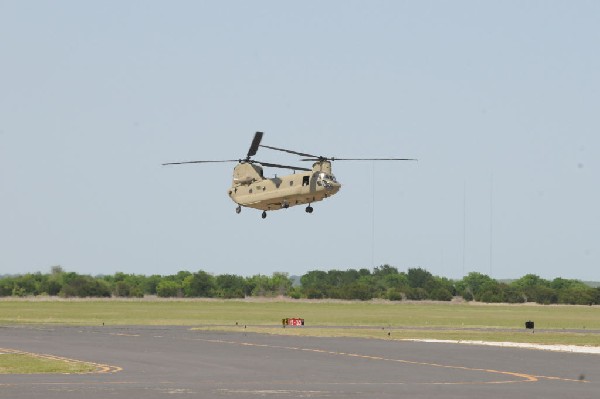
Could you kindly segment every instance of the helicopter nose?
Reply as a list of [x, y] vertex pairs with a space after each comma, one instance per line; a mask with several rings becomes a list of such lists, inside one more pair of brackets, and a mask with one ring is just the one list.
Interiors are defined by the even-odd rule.
[[332, 193], [337, 193], [340, 189], [341, 188], [341, 184], [337, 182], [331, 182], [330, 185], [330, 190], [334, 192]]

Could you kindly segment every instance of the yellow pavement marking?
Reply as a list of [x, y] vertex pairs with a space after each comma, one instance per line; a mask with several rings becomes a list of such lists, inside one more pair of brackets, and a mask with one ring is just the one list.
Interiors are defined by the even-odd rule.
[[[441, 368], [498, 374], [509, 376], [514, 379], [495, 381], [467, 382], [462, 381], [454, 382], [439, 382], [417, 383], [428, 385], [466, 385], [489, 384], [502, 384], [532, 382], [537, 382], [541, 379], [557, 380], [571, 382], [584, 383], [588, 381], [569, 379], [559, 377], [539, 376], [524, 373], [471, 367], [414, 361], [401, 359], [395, 359], [377, 356], [364, 355], [356, 353], [349, 353], [332, 351], [320, 349], [273, 345], [221, 340], [194, 338], [194, 340], [213, 343], [277, 349], [300, 351], [325, 354], [337, 356], [344, 356], [360, 358], [378, 361], [394, 362], [398, 363]], [[375, 384], [373, 383], [362, 383], [343, 383], [356, 385], [365, 384]], [[403, 383], [390, 383], [393, 384], [405, 384]]]
[[62, 357], [50, 354], [43, 354], [27, 352], [13, 349], [0, 348], [0, 352], [5, 353], [24, 355], [42, 359], [46, 359], [60, 361], [67, 363], [82, 364], [89, 364], [95, 366], [96, 370], [88, 372], [72, 373], [70, 374], [99, 374], [114, 373], [118, 372], [122, 370], [122, 367], [114, 366], [92, 362], [84, 361]]

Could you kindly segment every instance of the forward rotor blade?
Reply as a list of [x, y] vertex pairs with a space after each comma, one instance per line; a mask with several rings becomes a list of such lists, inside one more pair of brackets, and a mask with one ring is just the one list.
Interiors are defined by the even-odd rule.
[[185, 164], [204, 163], [215, 163], [234, 162], [240, 162], [240, 160], [207, 160], [209, 161], [203, 160], [199, 160], [201, 161], [190, 161], [178, 162], [164, 163], [162, 164], [163, 166], [168, 165], [176, 165]]
[[263, 132], [256, 132], [248, 152], [246, 159], [248, 160], [253, 156], [256, 154], [263, 136]]
[[333, 157], [331, 158], [311, 158], [301, 159], [301, 161], [314, 161], [312, 162], [323, 160], [323, 159], [333, 161], [417, 161], [417, 159], [399, 158], [337, 158]]
[[319, 157], [311, 154], [309, 154], [303, 153], [291, 150], [284, 149], [270, 146], [262, 145], [261, 146], [261, 147], [284, 152], [301, 156], [318, 158]]
[[264, 162], [256, 161], [258, 163], [264, 166], [271, 167], [272, 167], [295, 170], [304, 171], [310, 171], [312, 170], [307, 168], [301, 167], [293, 166], [277, 164]]
[[339, 160], [346, 161], [417, 161], [417, 159], [401, 158], [331, 158], [331, 160], [335, 161]]

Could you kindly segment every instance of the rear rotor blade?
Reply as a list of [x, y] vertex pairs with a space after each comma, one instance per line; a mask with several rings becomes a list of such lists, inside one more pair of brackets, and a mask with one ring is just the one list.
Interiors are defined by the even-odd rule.
[[333, 157], [331, 158], [311, 158], [301, 159], [301, 161], [311, 161], [315, 162], [316, 161], [326, 160], [335, 161], [417, 161], [417, 159], [399, 158], [337, 158]]
[[178, 162], [164, 163], [162, 164], [163, 166], [168, 165], [192, 164], [197, 163], [215, 163], [234, 162], [240, 162], [240, 160], [201, 160], [199, 161], [190, 161]]
[[309, 154], [303, 153], [291, 150], [284, 149], [270, 146], [262, 145], [260, 146], [262, 147], [278, 151], [286, 152], [292, 154], [308, 157], [318, 158], [319, 157], [311, 154]]
[[248, 152], [246, 159], [248, 160], [253, 156], [256, 154], [263, 136], [263, 132], [256, 132]]

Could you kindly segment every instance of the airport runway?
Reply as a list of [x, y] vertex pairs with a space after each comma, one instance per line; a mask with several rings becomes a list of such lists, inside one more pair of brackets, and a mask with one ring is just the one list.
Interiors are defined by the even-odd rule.
[[0, 328], [0, 352], [11, 350], [58, 356], [97, 364], [98, 370], [94, 373], [75, 375], [0, 375], [0, 398], [23, 399], [42, 398], [46, 399], [167, 398], [413, 398], [556, 398], [574, 397], [581, 398], [600, 398], [600, 355], [543, 352], [535, 350], [364, 339], [273, 336], [232, 332], [228, 333], [193, 331], [186, 327], [108, 327], [51, 327], [11, 326]]

